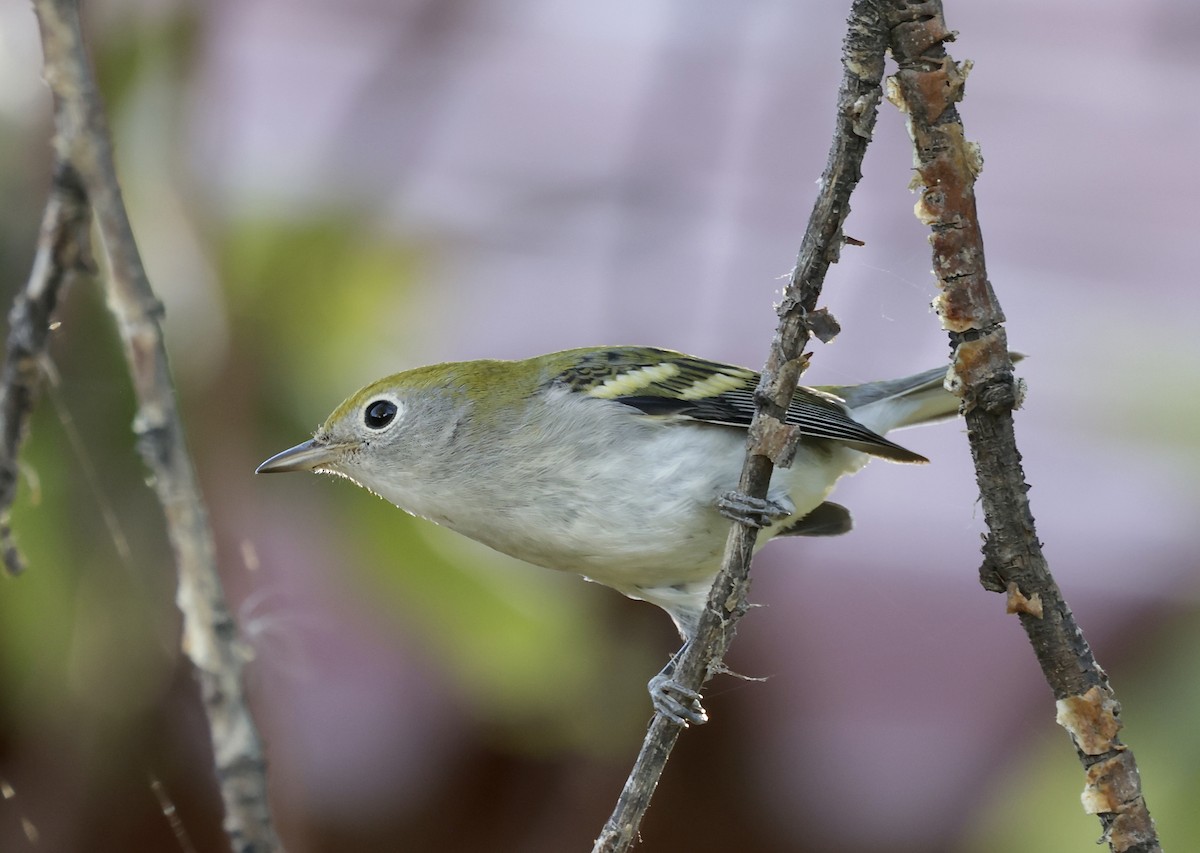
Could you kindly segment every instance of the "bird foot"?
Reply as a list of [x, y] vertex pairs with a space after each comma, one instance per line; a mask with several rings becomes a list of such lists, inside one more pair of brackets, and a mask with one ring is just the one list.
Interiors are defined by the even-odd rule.
[[648, 687], [653, 705], [657, 713], [686, 728], [690, 725], [701, 725], [709, 721], [708, 715], [700, 703], [701, 693], [682, 686], [672, 678], [673, 662], [649, 681]]
[[733, 521], [758, 529], [766, 527], [774, 522], [787, 517], [795, 511], [775, 500], [754, 498], [738, 491], [732, 491], [721, 496], [718, 500], [716, 506], [720, 514]]

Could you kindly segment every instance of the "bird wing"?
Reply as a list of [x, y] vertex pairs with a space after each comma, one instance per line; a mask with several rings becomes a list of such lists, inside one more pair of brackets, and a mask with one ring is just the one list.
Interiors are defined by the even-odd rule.
[[[666, 350], [616, 347], [591, 350], [556, 378], [582, 394], [621, 403], [650, 416], [684, 418], [702, 422], [748, 429], [755, 411], [754, 393], [759, 381], [759, 373], [748, 369], [709, 361]], [[870, 454], [903, 462], [925, 462], [926, 458], [901, 447], [857, 422], [843, 401], [832, 394], [801, 386], [796, 390], [785, 416], [786, 423], [799, 427], [802, 436], [836, 441]]]

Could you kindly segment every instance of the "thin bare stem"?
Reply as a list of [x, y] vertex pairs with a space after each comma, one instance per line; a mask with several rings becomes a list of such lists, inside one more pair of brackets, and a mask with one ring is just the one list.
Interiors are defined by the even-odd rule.
[[19, 454], [43, 381], [41, 366], [49, 341], [52, 317], [61, 293], [74, 275], [93, 273], [94, 267], [90, 252], [91, 211], [79, 176], [69, 163], [60, 160], [55, 169], [50, 196], [44, 211], [33, 268], [24, 289], [17, 294], [9, 315], [10, 331], [6, 346], [5, 361], [0, 378], [0, 547], [5, 568], [14, 576], [23, 570], [24, 562], [11, 531], [10, 512], [16, 497], [19, 479]]
[[1008, 612], [1017, 614], [1058, 703], [1058, 722], [1069, 731], [1086, 772], [1085, 809], [1099, 816], [1110, 848], [1121, 853], [1148, 853], [1161, 849], [1145, 802], [1133, 753], [1119, 740], [1120, 704], [1051, 574], [1038, 539], [1013, 426], [1012, 410], [1019, 403], [1021, 386], [1014, 380], [1001, 309], [986, 273], [982, 236], [975, 205], [974, 182], [983, 165], [977, 146], [968, 142], [957, 108], [970, 66], [955, 64], [943, 47], [954, 36], [945, 26], [940, 0], [919, 3], [891, 1], [889, 7], [890, 48], [900, 68], [888, 87], [889, 98], [908, 115], [922, 195], [916, 213], [932, 230], [933, 266], [941, 292], [935, 304], [954, 349], [951, 384], [961, 397], [988, 532], [980, 575], [985, 589], [1006, 593]]
[[[745, 462], [738, 488], [745, 496], [765, 498], [774, 464], [785, 464], [798, 436], [781, 422], [805, 364], [804, 350], [812, 333], [827, 340], [838, 330], [831, 316], [816, 308], [827, 267], [837, 260], [843, 241], [842, 226], [849, 211], [849, 198], [861, 175], [861, 163], [871, 136], [879, 105], [887, 35], [875, 0], [854, 0], [843, 50], [844, 76], [838, 94], [836, 127], [830, 153], [791, 279], [777, 311], [780, 319], [756, 395], [759, 407], [750, 429]], [[746, 611], [750, 564], [757, 530], [744, 524], [732, 525], [721, 570], [715, 581], [696, 635], [677, 662], [673, 678], [687, 688], [699, 690], [703, 683], [721, 670], [723, 657], [734, 635], [736, 623]], [[614, 809], [593, 847], [593, 853], [617, 853], [629, 850], [682, 727], [658, 713], [651, 723], [639, 755]]]
[[225, 828], [236, 853], [276, 850], [279, 845], [270, 819], [262, 745], [245, 700], [241, 677], [244, 655], [238, 645], [236, 626], [222, 598], [212, 535], [186, 446], [160, 326], [162, 308], [149, 283], [139, 255], [116, 176], [110, 136], [102, 104], [84, 47], [77, 0], [34, 0], [45, 56], [45, 76], [54, 97], [56, 130], [54, 145], [59, 162], [73, 169], [96, 218], [110, 272], [106, 280], [108, 302], [122, 338], [138, 405], [134, 426], [139, 449], [152, 474], [153, 485], [162, 506], [178, 572], [177, 601], [184, 618], [183, 648], [195, 666], [211, 731], [217, 775], [225, 805]]

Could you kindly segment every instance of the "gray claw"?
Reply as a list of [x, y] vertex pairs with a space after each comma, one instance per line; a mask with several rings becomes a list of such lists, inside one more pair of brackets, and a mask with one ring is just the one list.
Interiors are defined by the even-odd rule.
[[681, 726], [700, 725], [708, 722], [708, 717], [700, 702], [701, 694], [685, 687], [672, 679], [671, 675], [665, 669], [649, 681], [648, 687], [655, 710], [659, 713]]
[[779, 502], [769, 499], [752, 498], [738, 491], [732, 491], [721, 496], [718, 500], [716, 506], [720, 514], [736, 522], [760, 529], [792, 514], [791, 510]]

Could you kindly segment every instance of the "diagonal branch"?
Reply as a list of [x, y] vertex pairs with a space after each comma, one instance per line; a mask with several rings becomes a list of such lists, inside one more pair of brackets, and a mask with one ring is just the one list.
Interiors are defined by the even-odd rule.
[[61, 169], [72, 169], [95, 215], [110, 273], [106, 279], [109, 305], [121, 334], [138, 405], [134, 425], [139, 447], [163, 509], [179, 577], [177, 600], [184, 619], [183, 647], [196, 668], [210, 725], [217, 774], [225, 804], [225, 827], [236, 853], [275, 850], [279, 845], [270, 821], [262, 745], [242, 691], [241, 674], [244, 656], [238, 646], [236, 626], [222, 598], [212, 535], [186, 447], [160, 325], [162, 308], [149, 283], [139, 255], [117, 181], [107, 123], [82, 38], [78, 0], [34, 0], [45, 57], [45, 76], [54, 97], [55, 132], [54, 147]]
[[889, 98], [906, 114], [915, 149], [921, 194], [916, 213], [932, 229], [933, 265], [941, 292], [935, 304], [954, 349], [951, 384], [960, 393], [987, 526], [981, 581], [986, 589], [1007, 593], [1009, 612], [1017, 614], [1058, 703], [1058, 722], [1070, 732], [1087, 775], [1084, 809], [1099, 816], [1107, 842], [1115, 853], [1160, 851], [1154, 825], [1143, 797], [1134, 755], [1118, 738], [1120, 705], [1050, 572], [1037, 535], [1013, 426], [1012, 411], [1019, 402], [1021, 388], [1014, 380], [1003, 324], [1005, 319], [986, 274], [982, 237], [975, 204], [974, 181], [983, 164], [976, 146], [968, 142], [955, 104], [961, 97], [970, 64], [956, 65], [943, 48], [954, 36], [945, 26], [940, 0], [914, 3], [894, 0], [889, 7], [892, 52], [900, 68], [888, 87]]
[[[804, 350], [812, 333], [824, 340], [831, 339], [838, 329], [831, 316], [816, 308], [827, 267], [837, 260], [843, 241], [842, 226], [849, 211], [849, 198], [861, 175], [861, 164], [877, 117], [887, 35], [875, 0], [854, 0], [843, 49], [844, 76], [838, 94], [836, 127], [830, 153], [794, 270], [777, 311], [780, 319], [756, 395], [759, 407], [750, 430], [745, 462], [737, 490], [752, 498], [765, 498], [774, 463], [786, 462], [778, 440], [782, 419], [805, 364]], [[695, 638], [677, 660], [673, 678], [686, 688], [697, 690], [713, 675], [722, 671], [722, 660], [734, 634], [736, 623], [746, 611], [750, 564], [757, 530], [737, 523], [731, 529], [721, 570], [716, 578]], [[630, 847], [682, 727], [658, 713], [652, 722], [634, 766], [615, 807], [594, 846], [593, 853], [617, 853]]]
[[61, 293], [76, 273], [90, 274], [95, 270], [90, 251], [91, 212], [79, 175], [69, 163], [60, 160], [56, 166], [50, 195], [43, 216], [33, 268], [25, 287], [16, 297], [9, 315], [10, 333], [7, 341], [3, 371], [0, 375], [0, 549], [5, 567], [12, 576], [23, 571], [24, 563], [11, 532], [10, 513], [17, 494], [19, 454], [43, 380], [41, 363], [47, 349], [52, 318]]

